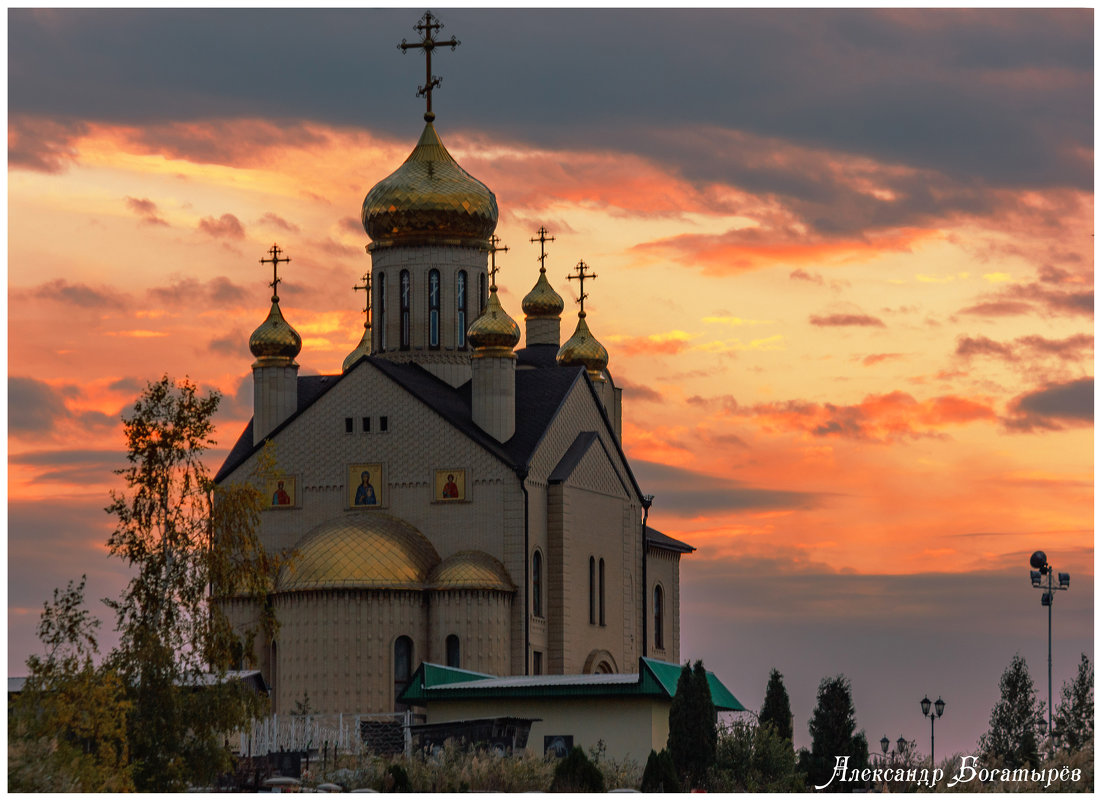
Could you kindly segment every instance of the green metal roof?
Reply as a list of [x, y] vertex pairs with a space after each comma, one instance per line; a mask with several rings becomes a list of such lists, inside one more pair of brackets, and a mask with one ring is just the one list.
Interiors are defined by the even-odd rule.
[[[399, 702], [422, 706], [432, 699], [621, 697], [656, 697], [670, 699], [674, 697], [681, 666], [641, 657], [638, 674], [604, 674], [515, 676], [499, 677], [426, 663], [420, 666], [398, 698]], [[718, 711], [745, 711], [744, 707], [710, 671], [707, 675], [714, 705]]]

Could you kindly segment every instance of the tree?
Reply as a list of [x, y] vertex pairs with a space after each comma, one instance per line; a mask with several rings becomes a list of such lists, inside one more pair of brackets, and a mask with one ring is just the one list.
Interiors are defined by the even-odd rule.
[[44, 657], [33, 655], [27, 661], [30, 674], [9, 715], [9, 790], [21, 792], [126, 792], [134, 789], [130, 772], [126, 725], [128, 707], [121, 679], [110, 669], [93, 665], [93, 656], [98, 650], [95, 631], [100, 624], [84, 607], [85, 576], [77, 585], [70, 581], [65, 591], [54, 590], [53, 603], [45, 602], [37, 633], [47, 652]]
[[260, 701], [238, 684], [224, 681], [227, 670], [243, 650], [211, 589], [224, 593], [265, 591], [279, 563], [267, 557], [254, 532], [260, 506], [256, 487], [225, 490], [218, 499], [220, 521], [216, 530], [212, 516], [214, 485], [200, 457], [214, 443], [212, 418], [221, 396], [215, 391], [201, 398], [196, 386], [186, 379], [178, 385], [166, 376], [149, 384], [123, 421], [129, 466], [119, 471], [126, 483], [126, 493], [112, 493], [108, 511], [118, 519], [108, 543], [111, 555], [123, 558], [135, 574], [119, 599], [106, 601], [114, 609], [121, 643], [109, 661], [127, 685], [133, 707], [127, 727], [136, 788], [141, 791], [183, 790], [190, 784], [205, 784], [229, 767], [231, 756], [222, 745], [226, 734], [246, 724], [259, 710]]
[[1014, 768], [1039, 765], [1038, 732], [1044, 717], [1044, 706], [1037, 698], [1034, 684], [1024, 658], [1016, 654], [1000, 678], [1000, 699], [992, 711], [989, 728], [981, 738], [979, 745], [981, 750], [988, 759], [999, 759], [1006, 767]]
[[580, 747], [574, 746], [568, 754], [556, 766], [550, 790], [554, 792], [593, 793], [603, 793], [605, 789], [603, 776], [600, 770], [586, 755]]
[[1057, 710], [1054, 725], [1061, 737], [1063, 747], [1070, 751], [1074, 751], [1093, 746], [1094, 718], [1094, 673], [1092, 661], [1083, 652], [1075, 679], [1070, 682], [1065, 682], [1062, 688], [1061, 701]]
[[716, 727], [716, 713], [702, 662], [698, 660], [691, 670], [688, 662], [682, 667], [669, 715], [668, 748], [683, 787], [701, 788], [705, 784], [709, 767], [715, 762], [717, 736]]
[[791, 713], [789, 698], [783, 682], [783, 677], [775, 667], [771, 671], [762, 708], [759, 717], [759, 726], [770, 722], [779, 736], [791, 742], [793, 738], [793, 717]]
[[856, 715], [853, 703], [850, 681], [843, 675], [825, 678], [821, 681], [817, 696], [817, 704], [809, 723], [809, 732], [812, 738], [811, 751], [801, 751], [801, 769], [806, 773], [808, 784], [812, 787], [824, 785], [832, 776], [837, 757], [850, 756], [849, 768], [863, 769], [867, 765], [868, 753], [867, 740], [863, 731], [856, 733]]
[[646, 764], [642, 778], [640, 790], [645, 793], [666, 792], [673, 793], [680, 792], [680, 785], [677, 778], [676, 770], [668, 749], [664, 749], [660, 752], [651, 751]]
[[715, 792], [796, 792], [803, 789], [803, 782], [796, 770], [797, 763], [791, 740], [781, 736], [771, 722], [762, 722], [756, 725], [747, 721], [737, 721], [719, 733], [715, 766], [710, 778], [710, 789]]

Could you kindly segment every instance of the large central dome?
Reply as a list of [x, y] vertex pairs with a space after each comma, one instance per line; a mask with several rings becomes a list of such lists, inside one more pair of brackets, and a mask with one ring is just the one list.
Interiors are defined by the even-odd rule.
[[426, 244], [483, 245], [495, 229], [498, 218], [498, 208], [495, 196], [487, 187], [464, 170], [448, 152], [429, 121], [411, 155], [395, 172], [375, 185], [365, 198], [361, 216], [365, 230], [376, 246]]

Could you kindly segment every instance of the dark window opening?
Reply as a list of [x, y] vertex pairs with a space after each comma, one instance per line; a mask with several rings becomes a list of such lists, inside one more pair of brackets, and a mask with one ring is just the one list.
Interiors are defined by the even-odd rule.
[[589, 560], [589, 622], [591, 625], [596, 623], [596, 604], [595, 581], [596, 568], [595, 567], [595, 559], [591, 556]]
[[386, 311], [385, 280], [385, 274], [379, 273], [376, 280], [378, 291], [378, 295], [376, 305], [376, 309], [378, 318], [379, 342], [380, 350], [385, 350], [387, 345], [386, 333], [387, 327]]
[[663, 594], [661, 586], [656, 585], [654, 589], [654, 596], [653, 600], [654, 608], [654, 644], [656, 649], [664, 649], [663, 632]]
[[362, 417], [362, 429], [364, 433], [369, 433], [371, 430], [371, 417]]
[[413, 643], [410, 637], [402, 635], [395, 641], [394, 650], [394, 674], [395, 698], [403, 690], [411, 677], [413, 656]]
[[386, 432], [388, 429], [388, 416], [381, 416], [379, 419], [379, 428], [380, 432]]
[[478, 287], [479, 299], [479, 312], [480, 316], [484, 312], [487, 294], [486, 285], [486, 275], [481, 273], [479, 275]]
[[428, 290], [429, 312], [429, 345], [433, 348], [438, 348], [440, 344], [440, 272], [434, 268], [429, 274]]
[[353, 433], [354, 429], [354, 420], [350, 417], [345, 417], [345, 427], [346, 433]]
[[451, 634], [446, 639], [446, 666], [460, 668], [460, 641], [457, 635]]
[[457, 346], [460, 348], [466, 348], [466, 331], [467, 325], [466, 321], [467, 311], [467, 272], [462, 270], [457, 273]]
[[411, 299], [411, 281], [409, 271], [404, 269], [400, 274], [400, 349], [410, 349], [410, 321]]
[[543, 617], [542, 602], [542, 554], [537, 550], [532, 557], [532, 614], [537, 617]]
[[598, 569], [599, 573], [599, 623], [602, 627], [606, 625], [605, 604], [605, 562], [603, 558], [599, 561]]
[[534, 651], [533, 656], [532, 669], [533, 675], [543, 675], [543, 653], [538, 651]]

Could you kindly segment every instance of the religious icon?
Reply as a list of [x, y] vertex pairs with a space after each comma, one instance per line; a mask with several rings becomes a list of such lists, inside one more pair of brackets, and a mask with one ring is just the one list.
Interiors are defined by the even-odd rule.
[[291, 477], [287, 477], [279, 479], [269, 479], [267, 482], [267, 494], [270, 499], [269, 508], [277, 508], [284, 507], [289, 508], [295, 506], [295, 478]]
[[466, 500], [466, 482], [465, 477], [466, 471], [462, 469], [435, 470], [434, 495], [434, 501], [461, 501]]
[[348, 467], [349, 506], [353, 508], [365, 508], [382, 506], [383, 477], [382, 465], [377, 463], [370, 464], [355, 464]]

